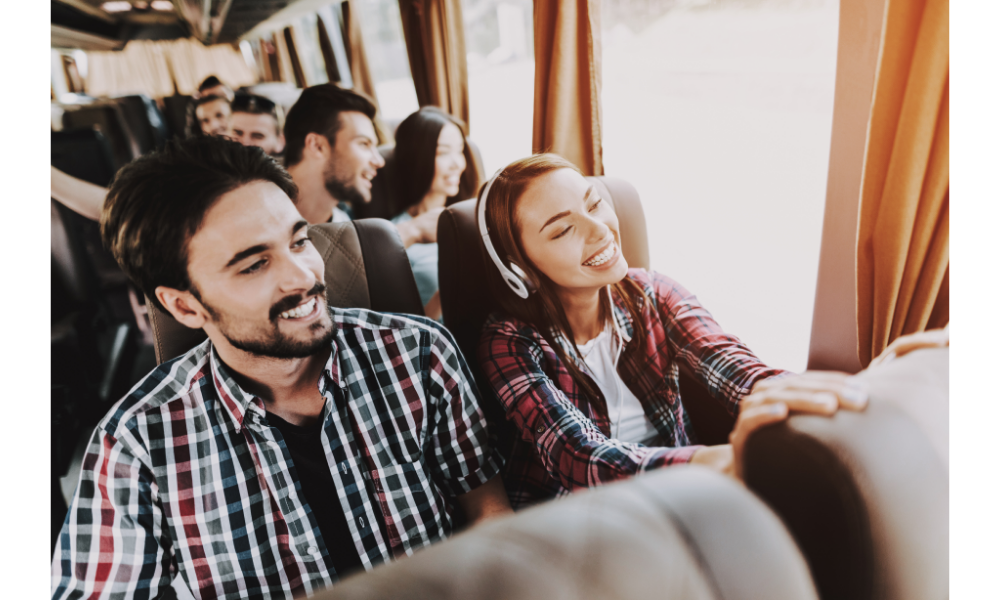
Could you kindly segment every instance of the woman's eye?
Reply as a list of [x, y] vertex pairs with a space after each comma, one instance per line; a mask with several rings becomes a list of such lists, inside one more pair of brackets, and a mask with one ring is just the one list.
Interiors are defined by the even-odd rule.
[[601, 203], [603, 200], [602, 198], [598, 198], [591, 207], [590, 210], [592, 212], [597, 209], [597, 208]]
[[266, 260], [263, 259], [256, 262], [239, 273], [243, 274], [251, 274], [261, 269], [266, 264]]
[[564, 229], [558, 234], [551, 239], [558, 239], [562, 237], [569, 232], [572, 227], [573, 226], [568, 226]]

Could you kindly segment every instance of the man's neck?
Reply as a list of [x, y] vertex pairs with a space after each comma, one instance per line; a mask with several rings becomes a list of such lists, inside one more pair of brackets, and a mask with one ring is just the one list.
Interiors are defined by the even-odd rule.
[[339, 204], [339, 200], [332, 196], [326, 188], [321, 171], [317, 172], [304, 162], [287, 169], [298, 187], [298, 196], [296, 200], [296, 207], [303, 218], [311, 224], [325, 223], [330, 221], [334, 210]]
[[324, 399], [318, 388], [318, 383], [331, 352], [330, 346], [307, 358], [281, 359], [257, 356], [234, 347], [223, 338], [217, 345], [213, 338], [213, 344], [220, 359], [224, 362], [234, 379], [243, 390], [260, 398], [264, 402], [266, 410], [276, 414], [290, 423], [300, 425], [309, 423], [317, 418], [323, 409]]

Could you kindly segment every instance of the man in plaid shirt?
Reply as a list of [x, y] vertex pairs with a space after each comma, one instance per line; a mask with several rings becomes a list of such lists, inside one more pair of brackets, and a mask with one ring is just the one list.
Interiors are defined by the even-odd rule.
[[196, 598], [288, 598], [316, 592], [356, 568], [371, 569], [450, 535], [456, 505], [471, 523], [510, 510], [498, 473], [500, 458], [489, 445], [485, 419], [468, 369], [451, 336], [432, 320], [326, 307], [323, 261], [306, 236], [306, 223], [291, 204], [297, 190], [287, 174], [260, 150], [213, 137], [181, 142], [123, 167], [111, 188], [102, 219], [102, 234], [122, 267], [147, 296], [186, 326], [205, 329], [208, 341], [154, 370], [108, 413], [93, 434], [53, 561], [52, 597], [153, 598], [169, 594], [172, 580], [178, 573]]

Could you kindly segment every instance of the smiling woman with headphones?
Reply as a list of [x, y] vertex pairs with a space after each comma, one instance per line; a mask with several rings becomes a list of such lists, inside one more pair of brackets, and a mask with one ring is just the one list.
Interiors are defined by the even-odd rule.
[[[725, 333], [695, 296], [667, 276], [629, 267], [622, 253], [616, 212], [573, 164], [553, 154], [541, 154], [514, 162], [497, 173], [484, 187], [477, 206], [479, 228], [490, 272], [489, 283], [503, 310], [486, 321], [478, 352], [480, 365], [519, 434], [505, 472], [505, 484], [514, 509], [564, 494], [673, 464], [698, 463], [738, 477], [743, 440], [756, 428], [785, 419], [789, 411], [832, 414], [839, 408], [862, 410], [868, 401], [864, 387], [846, 374], [817, 372], [797, 375], [765, 366], [737, 337]], [[683, 362], [716, 400], [738, 419], [727, 446], [697, 446], [680, 396], [678, 369]]]

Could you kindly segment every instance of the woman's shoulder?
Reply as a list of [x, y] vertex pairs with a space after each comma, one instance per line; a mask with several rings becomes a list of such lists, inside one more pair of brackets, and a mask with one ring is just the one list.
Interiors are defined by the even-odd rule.
[[482, 338], [485, 339], [489, 337], [519, 335], [533, 338], [537, 337], [541, 337], [537, 329], [531, 324], [522, 320], [499, 311], [495, 311], [489, 315], [484, 323], [482, 331]]
[[668, 276], [655, 271], [638, 268], [630, 268], [627, 277], [642, 288], [644, 292], [652, 301], [658, 305], [670, 303], [672, 299], [683, 298], [691, 295], [680, 283]]

